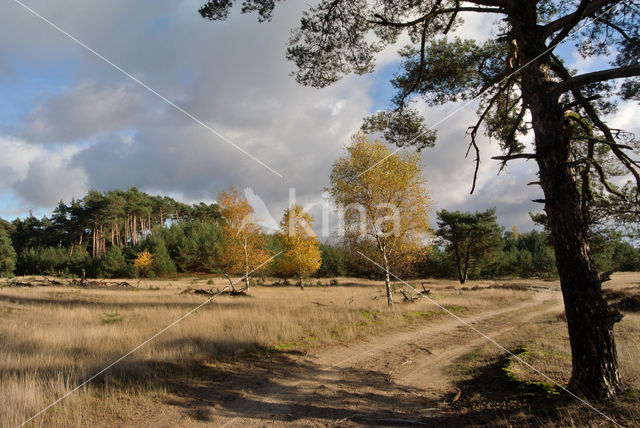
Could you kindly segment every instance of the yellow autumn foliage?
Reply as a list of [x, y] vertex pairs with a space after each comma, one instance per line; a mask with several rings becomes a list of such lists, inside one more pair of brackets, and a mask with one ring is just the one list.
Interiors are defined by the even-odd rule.
[[309, 213], [304, 212], [303, 208], [297, 205], [293, 205], [284, 211], [283, 217], [280, 223], [280, 230], [278, 237], [282, 246], [282, 254], [278, 259], [276, 265], [276, 272], [281, 275], [286, 276], [297, 276], [300, 287], [303, 287], [302, 280], [303, 276], [315, 273], [321, 267], [321, 255], [318, 242], [314, 233], [311, 227], [314, 219]]
[[[371, 141], [365, 133], [359, 132], [353, 136], [351, 144], [346, 147], [346, 155], [340, 158], [334, 163], [330, 177], [330, 186], [328, 190], [337, 206], [343, 209], [343, 236], [346, 246], [357, 252], [361, 252], [387, 270], [393, 269], [395, 273], [402, 273], [398, 270], [421, 251], [430, 233], [428, 214], [431, 204], [420, 164], [419, 153], [393, 152], [384, 144], [378, 141]], [[389, 273], [386, 281], [389, 303], [391, 304]], [[363, 263], [371, 262], [363, 258]]]
[[225, 221], [223, 228], [223, 234], [224, 238], [219, 265], [225, 273], [238, 274], [243, 275], [246, 287], [249, 288], [249, 276], [252, 271], [267, 262], [271, 256], [265, 245], [265, 238], [261, 228], [257, 223], [257, 219], [252, 208], [247, 199], [234, 186], [227, 191], [222, 192], [218, 195], [217, 202], [221, 208], [221, 213]]
[[153, 254], [146, 250], [144, 250], [137, 255], [134, 261], [134, 267], [141, 273], [145, 274], [151, 269], [153, 262]]

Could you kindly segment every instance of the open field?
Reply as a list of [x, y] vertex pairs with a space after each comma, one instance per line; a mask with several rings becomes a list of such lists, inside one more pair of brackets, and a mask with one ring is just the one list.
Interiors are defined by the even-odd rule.
[[[527, 400], [548, 393], [545, 410], [558, 409], [554, 420], [563, 425], [607, 425], [605, 420], [574, 400], [565, 397], [517, 361], [505, 361], [506, 353], [425, 299], [407, 305], [397, 293], [398, 304], [388, 309], [381, 282], [338, 278], [339, 286], [315, 286], [306, 288], [266, 286], [253, 287], [249, 297], [220, 296], [33, 421], [27, 426], [150, 426], [263, 425], [275, 420], [276, 425], [446, 424], [548, 424], [547, 416]], [[14, 427], [205, 300], [206, 296], [178, 294], [187, 287], [222, 288], [224, 279], [198, 278], [142, 282], [140, 288], [12, 287], [0, 287], [0, 400], [1, 427]], [[454, 282], [425, 280], [433, 299], [477, 329], [495, 339], [562, 384], [568, 380], [571, 365], [557, 282], [522, 280], [470, 282], [462, 291]], [[623, 379], [633, 388], [620, 401], [602, 410], [629, 426], [640, 422], [636, 392], [640, 385], [640, 314], [629, 312], [616, 328]], [[640, 274], [616, 274], [605, 288], [639, 293]]]

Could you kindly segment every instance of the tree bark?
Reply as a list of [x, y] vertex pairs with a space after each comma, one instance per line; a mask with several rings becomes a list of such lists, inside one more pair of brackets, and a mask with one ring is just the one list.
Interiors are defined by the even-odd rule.
[[[614, 323], [620, 319], [620, 314], [610, 309], [602, 294], [601, 283], [593, 261], [587, 240], [579, 194], [575, 177], [577, 173], [570, 164], [570, 131], [565, 126], [563, 114], [557, 95], [553, 94], [553, 85], [549, 78], [544, 55], [522, 70], [523, 98], [531, 114], [541, 186], [545, 196], [545, 208], [549, 221], [564, 302], [572, 355], [572, 373], [569, 387], [572, 391], [597, 399], [610, 399], [621, 387], [613, 330]], [[512, 21], [514, 34], [518, 35], [524, 62], [537, 57], [545, 49], [544, 40], [537, 35], [536, 27], [535, 2], [523, 2], [522, 19]]]
[[462, 262], [459, 249], [459, 242], [455, 234], [453, 236], [454, 242], [452, 242], [454, 250], [454, 254], [456, 261], [456, 265], [459, 282], [460, 284], [464, 284], [466, 280], [466, 270], [463, 276], [463, 269]]
[[464, 284], [465, 283], [468, 276], [469, 261], [470, 257], [471, 247], [473, 241], [473, 237], [470, 237], [470, 240], [467, 247], [465, 257], [463, 271], [462, 275], [460, 277], [460, 284]]
[[246, 238], [245, 237], [244, 243], [245, 265], [245, 279], [244, 277], [246, 290], [248, 293], [250, 286], [250, 284], [249, 273], [250, 275], [249, 266], [248, 243]]
[[389, 263], [388, 260], [386, 253], [383, 253], [383, 257], [385, 266], [385, 283], [386, 293], [389, 307], [393, 305], [393, 301], [390, 283]]

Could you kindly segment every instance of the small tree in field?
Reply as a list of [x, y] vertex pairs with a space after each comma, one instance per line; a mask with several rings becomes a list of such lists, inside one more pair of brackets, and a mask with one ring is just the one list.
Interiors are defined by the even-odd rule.
[[347, 245], [373, 257], [377, 258], [386, 271], [385, 282], [388, 304], [393, 304], [390, 283], [390, 276], [389, 272], [394, 260], [400, 260], [422, 247], [422, 242], [429, 232], [428, 215], [430, 201], [419, 162], [420, 158], [418, 154], [392, 154], [387, 146], [377, 141], [373, 142], [361, 131], [352, 137], [352, 143], [346, 148], [347, 154], [335, 162], [330, 177], [330, 193], [335, 202], [343, 211], [344, 226], [343, 235]]
[[282, 221], [280, 223], [280, 232], [278, 236], [282, 246], [282, 254], [276, 264], [276, 271], [284, 275], [293, 275], [297, 276], [300, 288], [303, 289], [303, 276], [315, 273], [321, 267], [321, 254], [318, 242], [314, 233], [311, 228], [312, 223], [314, 219], [309, 213], [304, 212], [303, 208], [297, 205], [291, 205], [293, 206], [285, 210]]
[[221, 192], [218, 196], [218, 201], [225, 223], [223, 227], [223, 242], [221, 254], [220, 266], [225, 270], [236, 273], [243, 273], [246, 290], [250, 288], [250, 273], [252, 269], [264, 263], [269, 259], [270, 255], [266, 248], [265, 238], [259, 225], [253, 209], [246, 198], [236, 188], [231, 187], [229, 191]]
[[438, 226], [437, 235], [447, 243], [447, 249], [453, 256], [455, 260], [460, 284], [465, 284], [470, 267], [477, 263], [485, 262], [493, 256], [497, 256], [496, 252], [500, 250], [503, 244], [501, 237], [502, 230], [496, 222], [495, 208], [483, 212], [469, 213], [451, 212], [444, 210], [438, 212]]
[[134, 261], [135, 268], [139, 271], [142, 276], [146, 276], [150, 270], [152, 266], [153, 262], [153, 254], [146, 250], [139, 253]]

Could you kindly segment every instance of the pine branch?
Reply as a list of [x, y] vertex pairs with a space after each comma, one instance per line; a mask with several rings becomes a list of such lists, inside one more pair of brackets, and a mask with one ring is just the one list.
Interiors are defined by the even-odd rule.
[[387, 19], [383, 16], [379, 14], [374, 14], [374, 18], [378, 20], [367, 20], [371, 24], [399, 28], [404, 28], [416, 26], [418, 24], [429, 21], [437, 16], [449, 13], [469, 12], [490, 13], [505, 13], [504, 9], [500, 7], [456, 7], [452, 8], [447, 8], [433, 11], [414, 20], [405, 22], [394, 22]]
[[[594, 124], [602, 133], [607, 141], [613, 144], [610, 146], [613, 153], [629, 172], [633, 175], [638, 187], [640, 187], [640, 163], [631, 158], [618, 147], [611, 129], [601, 120], [595, 109], [578, 88], [571, 91], [575, 100], [580, 102], [580, 105]], [[561, 78], [570, 79], [570, 74], [566, 69], [562, 63], [553, 53], [551, 56], [552, 60], [551, 65]]]
[[566, 17], [566, 18], [562, 24], [560, 32], [557, 34], [549, 45], [549, 46], [554, 47], [561, 42], [580, 21], [583, 17], [583, 15], [591, 2], [590, 0], [581, 0], [581, 1], [576, 11]]
[[[583, 0], [576, 10], [572, 13], [557, 19], [545, 25], [542, 29], [543, 34], [548, 38], [556, 32], [561, 31], [549, 46], [554, 46], [563, 40], [570, 32], [573, 27], [582, 19], [587, 18], [592, 16], [604, 6], [620, 2], [617, 0], [605, 0], [586, 2], [589, 3], [586, 7], [583, 6], [584, 0]], [[560, 34], [564, 34], [562, 38], [558, 37]]]
[[634, 38], [628, 35], [622, 28], [615, 24], [614, 24], [608, 20], [607, 20], [600, 17], [595, 19], [596, 21], [601, 22], [606, 25], [613, 29], [623, 36], [624, 39], [638, 48], [640, 48], [640, 44], [637, 38]]
[[634, 65], [592, 72], [574, 76], [564, 80], [556, 85], [553, 91], [556, 94], [561, 94], [576, 89], [580, 88], [587, 84], [600, 82], [615, 79], [630, 77], [640, 76], [640, 64], [634, 64]]

